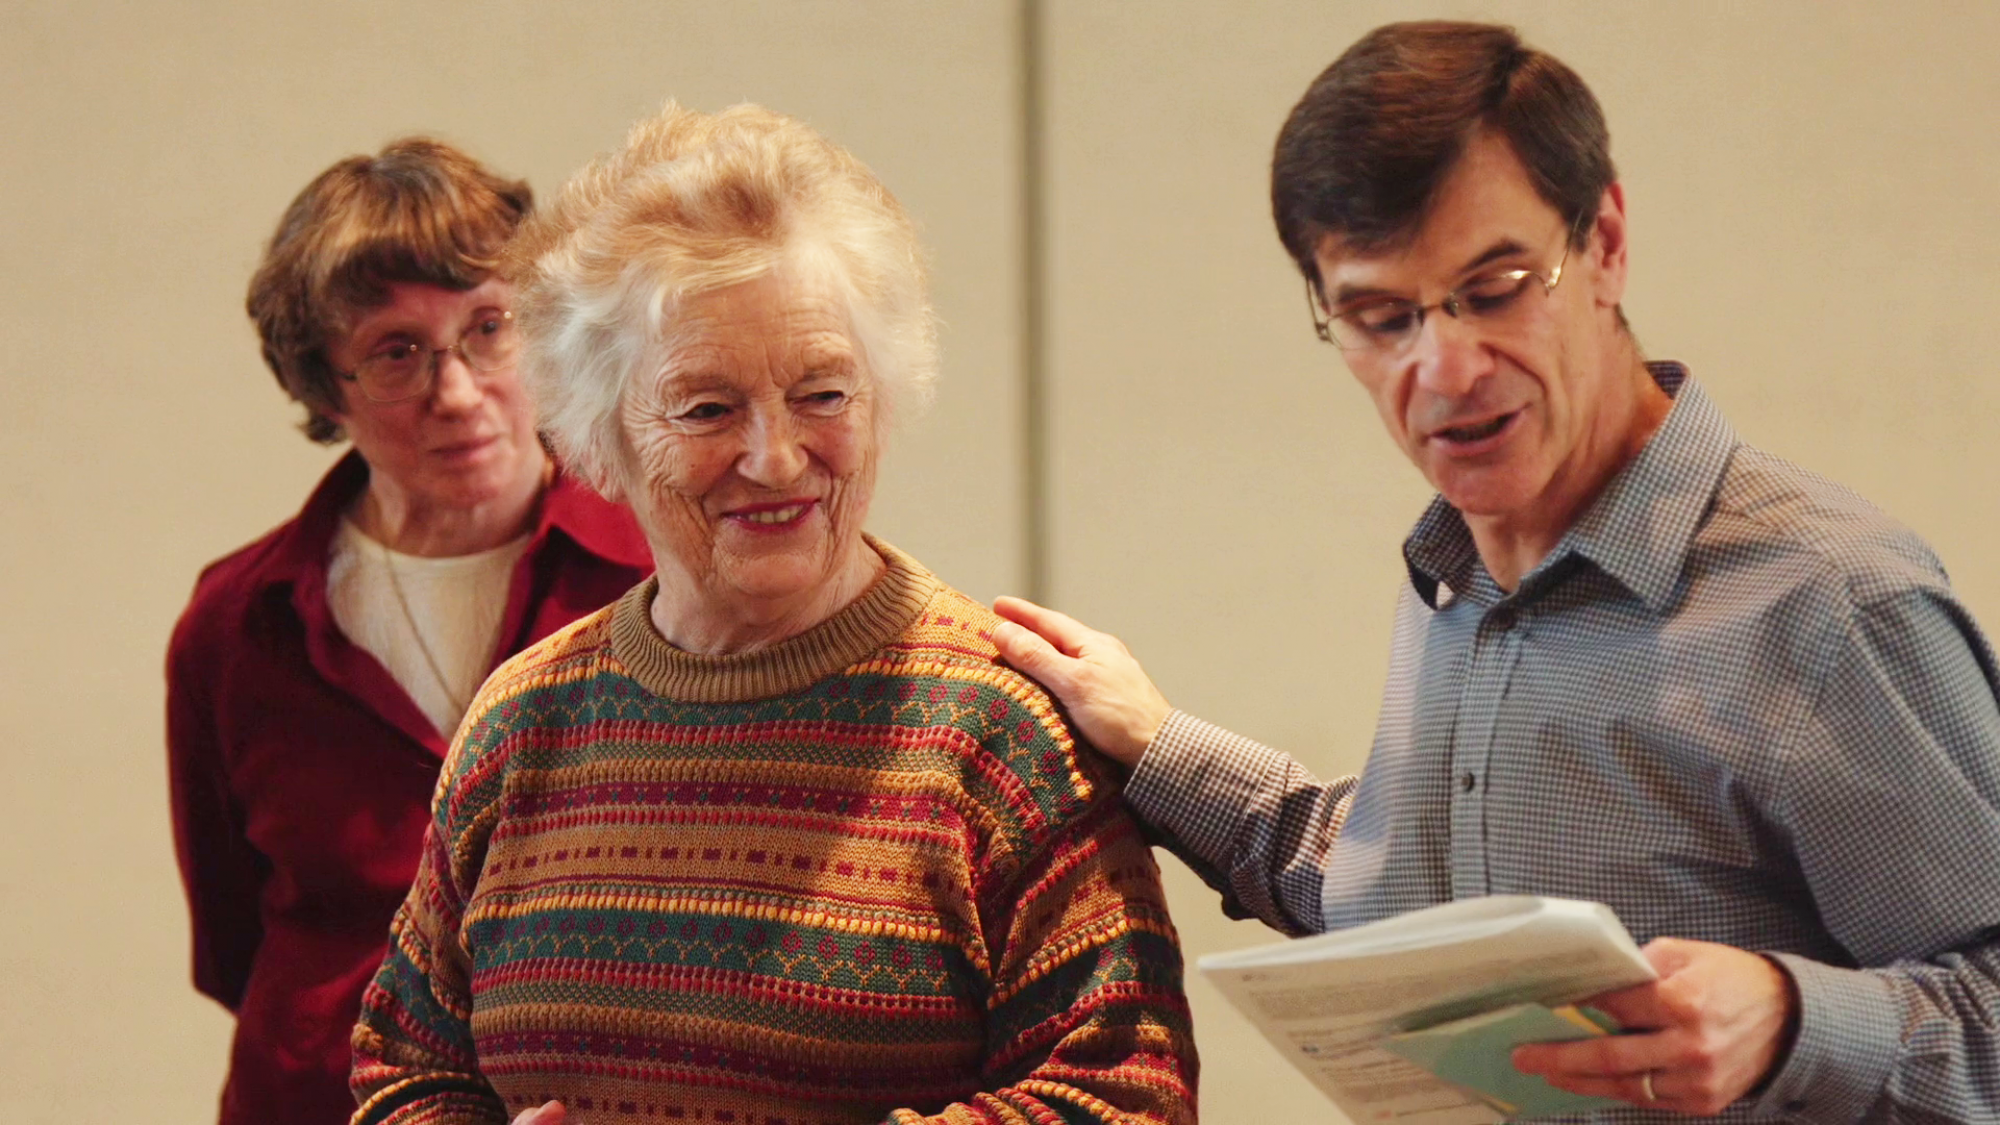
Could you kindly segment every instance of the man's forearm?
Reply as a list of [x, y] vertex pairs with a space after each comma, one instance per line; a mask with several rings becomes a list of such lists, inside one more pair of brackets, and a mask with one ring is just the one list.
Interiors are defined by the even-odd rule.
[[1758, 1100], [1759, 1110], [1825, 1125], [1871, 1122], [2000, 1120], [2000, 945], [1987, 945], [1919, 962], [1903, 962], [1882, 968], [1844, 969], [1784, 954], [1777, 958], [1792, 975], [1800, 997], [1800, 1022], [1792, 1050]]
[[1357, 780], [1352, 776], [1322, 783], [1291, 756], [1174, 710], [1140, 760], [1125, 791], [1130, 807], [1223, 896], [1233, 915], [1255, 917], [1290, 935], [1322, 930], [1321, 900], [1327, 859], [1351, 803]]

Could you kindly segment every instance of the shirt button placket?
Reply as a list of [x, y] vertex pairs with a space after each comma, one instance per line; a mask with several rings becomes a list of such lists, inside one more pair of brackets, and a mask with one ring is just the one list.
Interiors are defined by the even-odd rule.
[[1489, 610], [1478, 628], [1468, 669], [1461, 723], [1452, 748], [1451, 845], [1450, 864], [1454, 899], [1491, 894], [1486, 838], [1486, 792], [1499, 711], [1518, 652], [1517, 610], [1502, 604]]

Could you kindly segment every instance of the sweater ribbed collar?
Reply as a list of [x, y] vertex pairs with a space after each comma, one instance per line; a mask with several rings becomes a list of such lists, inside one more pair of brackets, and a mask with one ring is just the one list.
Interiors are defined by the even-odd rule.
[[912, 625], [938, 589], [939, 581], [912, 557], [873, 537], [863, 539], [887, 564], [884, 574], [839, 612], [804, 632], [766, 648], [739, 654], [701, 655], [676, 648], [661, 635], [651, 618], [650, 607], [660, 587], [656, 574], [632, 589], [616, 603], [611, 614], [612, 651], [641, 685], [658, 696], [685, 702], [706, 703], [740, 702], [794, 692], [850, 666], [888, 644]]

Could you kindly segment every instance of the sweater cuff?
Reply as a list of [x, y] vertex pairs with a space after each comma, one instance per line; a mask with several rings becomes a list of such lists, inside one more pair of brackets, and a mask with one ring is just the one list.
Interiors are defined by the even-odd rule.
[[1766, 1089], [1753, 1103], [1754, 1116], [1808, 1120], [1819, 1125], [1841, 1125], [1862, 1120], [1880, 1100], [1894, 1066], [1900, 1043], [1900, 1021], [1896, 1003], [1887, 983], [1875, 973], [1834, 967], [1792, 954], [1767, 954], [1791, 976], [1799, 994], [1798, 1032], [1792, 1048]]
[[1221, 869], [1259, 783], [1285, 766], [1283, 753], [1174, 709], [1144, 752], [1123, 792], [1129, 807], [1144, 821], [1174, 838], [1189, 850]]

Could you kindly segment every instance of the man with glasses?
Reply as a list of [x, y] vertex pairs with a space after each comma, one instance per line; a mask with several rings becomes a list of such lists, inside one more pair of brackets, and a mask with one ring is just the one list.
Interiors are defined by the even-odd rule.
[[1002, 652], [1052, 688], [1099, 749], [1133, 767], [1128, 802], [1239, 908], [1289, 933], [1348, 927], [1452, 899], [1504, 892], [1559, 895], [1608, 902], [1641, 941], [1662, 979], [1595, 1000], [1633, 1033], [1585, 1043], [1521, 1048], [1514, 1063], [1567, 1089], [1633, 1102], [1610, 1119], [1643, 1120], [1666, 1111], [1746, 1121], [2000, 1120], [2000, 719], [1994, 655], [1925, 545], [1854, 495], [1741, 442], [1684, 367], [1644, 360], [1620, 310], [1628, 261], [1628, 226], [1600, 109], [1575, 73], [1498, 26], [1431, 23], [1384, 26], [1358, 42], [1314, 83], [1281, 130], [1271, 187], [1279, 234], [1305, 278], [1315, 324], [1373, 398], [1388, 432], [1439, 493], [1408, 538], [1388, 684], [1371, 757], [1361, 776], [1321, 783], [1290, 757], [1172, 710], [1120, 643], [1052, 611], [1003, 598]]

